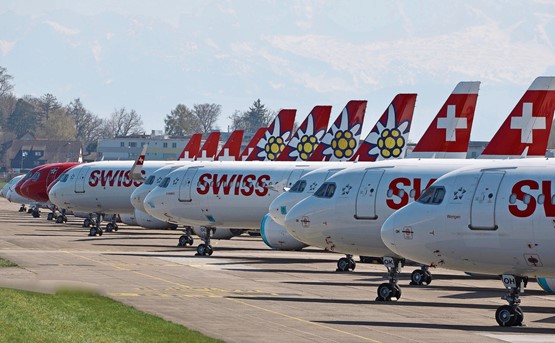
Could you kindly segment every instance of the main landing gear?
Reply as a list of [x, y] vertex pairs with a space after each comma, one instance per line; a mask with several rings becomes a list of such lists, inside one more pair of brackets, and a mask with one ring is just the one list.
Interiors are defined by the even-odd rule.
[[66, 210], [64, 209], [63, 208], [56, 218], [56, 223], [66, 223], [67, 221]]
[[427, 266], [422, 266], [421, 269], [417, 269], [412, 272], [410, 285], [420, 285], [424, 284], [428, 285], [431, 283], [432, 279], [432, 274], [428, 271], [429, 267]]
[[107, 232], [111, 232], [113, 231], [117, 232], [119, 228], [117, 224], [116, 219], [117, 218], [116, 214], [114, 214], [111, 219], [110, 223], [107, 224], [106, 227], [105, 231]]
[[102, 228], [100, 226], [102, 220], [102, 216], [99, 212], [98, 214], [97, 212], [96, 217], [95, 225], [91, 227], [89, 232], [89, 236], [94, 237], [98, 235], [98, 236], [102, 236], [103, 232]]
[[27, 210], [26, 206], [24, 205], [26, 204], [22, 204], [19, 209], [19, 212], [26, 212]]
[[398, 300], [400, 299], [402, 294], [401, 289], [398, 284], [398, 275], [404, 265], [405, 260], [389, 257], [384, 257], [383, 260], [384, 265], [388, 270], [387, 279], [388, 277], [388, 282], [380, 285], [377, 290], [377, 296], [376, 301], [392, 301], [393, 299]]
[[192, 227], [188, 226], [186, 226], [183, 231], [184, 234], [179, 237], [178, 247], [179, 246], [191, 246], [194, 242], [193, 238], [192, 237]]
[[501, 298], [508, 301], [509, 305], [500, 306], [496, 311], [495, 317], [498, 325], [510, 327], [511, 326], [522, 326], [524, 316], [522, 311], [519, 306], [521, 302], [519, 296], [523, 291], [526, 286], [528, 281], [528, 277], [522, 277], [505, 274], [502, 277], [503, 284], [507, 289], [507, 294]]
[[346, 256], [339, 259], [337, 263], [337, 267], [336, 271], [339, 272], [344, 272], [353, 271], [356, 267], [356, 263], [354, 260], [352, 255], [348, 254]]
[[204, 228], [206, 229], [206, 233], [203, 238], [202, 236], [201, 239], [202, 239], [204, 243], [199, 244], [197, 247], [197, 256], [211, 256], [213, 252], [213, 248], [210, 244], [210, 237], [213, 229], [211, 228]]
[[37, 206], [33, 208], [32, 213], [33, 218], [39, 218], [40, 216], [40, 210], [38, 206]]

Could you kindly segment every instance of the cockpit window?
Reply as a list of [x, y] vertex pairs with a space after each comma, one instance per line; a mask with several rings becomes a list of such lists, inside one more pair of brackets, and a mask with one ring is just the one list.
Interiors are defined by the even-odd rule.
[[145, 182], [145, 185], [150, 185], [154, 183], [155, 177], [154, 175], [150, 175]]
[[66, 182], [69, 176], [69, 174], [65, 173], [63, 174], [62, 175], [59, 180], [59, 182]]
[[324, 198], [332, 198], [335, 192], [336, 186], [336, 184], [332, 182], [324, 182], [320, 187], [315, 193], [314, 195], [317, 197]]
[[292, 187], [289, 191], [289, 192], [296, 193], [302, 193], [304, 190], [306, 186], [306, 181], [304, 180], [298, 180]]
[[161, 182], [158, 187], [165, 188], [169, 185], [170, 181], [170, 177], [165, 177]]
[[36, 174], [35, 172], [31, 179], [36, 180], [40, 177], [40, 172], [36, 172]]
[[417, 202], [425, 204], [440, 204], [443, 200], [446, 192], [444, 187], [437, 186], [435, 187], [430, 187], [424, 191], [422, 195], [417, 199]]

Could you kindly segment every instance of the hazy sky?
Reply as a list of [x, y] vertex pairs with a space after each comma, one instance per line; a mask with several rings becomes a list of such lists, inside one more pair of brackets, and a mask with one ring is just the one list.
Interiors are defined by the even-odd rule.
[[418, 92], [411, 139], [417, 141], [458, 81], [482, 80], [472, 135], [472, 140], [489, 140], [534, 78], [540, 75], [555, 75], [555, 1], [260, 1], [140, 1], [53, 1], [2, 0], [0, 8], [0, 62], [14, 78], [16, 95], [52, 93], [65, 104], [78, 96], [87, 108], [105, 118], [117, 107], [133, 108], [143, 117], [145, 130], [164, 129], [163, 119], [179, 102], [191, 107], [195, 103], [214, 102], [222, 105], [221, 129], [227, 129], [228, 117], [236, 110], [246, 110], [258, 97], [271, 109], [296, 108], [299, 123], [317, 103], [333, 105], [332, 120], [350, 99], [369, 100], [363, 134], [367, 133], [395, 95], [401, 92]]

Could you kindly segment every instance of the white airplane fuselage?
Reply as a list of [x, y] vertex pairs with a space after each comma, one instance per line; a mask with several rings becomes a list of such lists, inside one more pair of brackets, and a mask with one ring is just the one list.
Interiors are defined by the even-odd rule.
[[381, 233], [384, 242], [389, 249], [414, 261], [461, 271], [499, 275], [510, 274], [524, 276], [555, 277], [555, 177], [555, 160], [536, 159], [501, 161], [480, 167], [463, 168], [446, 175], [435, 182], [430, 192], [438, 192], [438, 196], [420, 199], [395, 213], [384, 223]]

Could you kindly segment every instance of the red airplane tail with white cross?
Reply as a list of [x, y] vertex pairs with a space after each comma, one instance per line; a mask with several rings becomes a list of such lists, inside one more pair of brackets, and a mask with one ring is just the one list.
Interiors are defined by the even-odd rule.
[[242, 130], [236, 130], [231, 133], [228, 139], [215, 158], [215, 160], [220, 161], [240, 161], [241, 147], [244, 131]]
[[472, 82], [462, 82], [458, 83], [424, 134], [408, 157], [415, 158], [466, 158], [478, 94], [479, 90], [480, 82], [476, 81]]
[[268, 128], [251, 153], [246, 160], [249, 161], [254, 161], [256, 160], [261, 161], [276, 160], [279, 155], [284, 148], [291, 135], [295, 120], [296, 110], [294, 109], [282, 109]]
[[277, 161], [306, 161], [314, 151], [324, 134], [325, 134], [331, 113], [331, 106], [315, 106], [297, 130], [294, 136], [289, 141], [283, 150], [278, 156]]
[[325, 134], [316, 148], [313, 154], [309, 157], [309, 161], [347, 161], [353, 156], [357, 149], [367, 104], [367, 100], [350, 100], [335, 121]]
[[368, 135], [360, 144], [359, 148], [349, 161], [371, 161], [404, 158], [408, 140], [417, 94], [397, 94]]
[[197, 133], [192, 135], [189, 140], [182, 152], [178, 158], [178, 161], [185, 160], [189, 160], [191, 161], [195, 159], [200, 149], [201, 142], [202, 138], [202, 134], [201, 133]]
[[480, 156], [480, 158], [510, 158], [533, 157], [545, 157], [549, 137], [551, 130], [555, 107], [555, 77], [538, 77], [533, 82], [504, 122]]
[[219, 140], [220, 138], [220, 131], [216, 131], [210, 133], [199, 152], [196, 157], [196, 161], [212, 161], [218, 151]]

